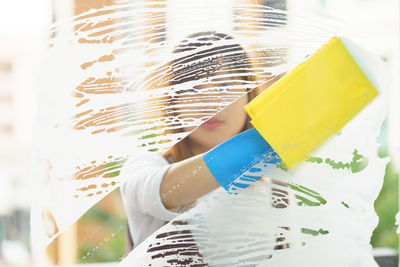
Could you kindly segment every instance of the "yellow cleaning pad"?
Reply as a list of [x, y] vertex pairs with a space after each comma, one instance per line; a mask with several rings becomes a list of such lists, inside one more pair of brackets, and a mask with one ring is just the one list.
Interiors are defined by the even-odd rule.
[[248, 104], [245, 109], [251, 118], [254, 126], [281, 158], [285, 165], [289, 168], [298, 161], [302, 161], [323, 142], [339, 130], [379, 93], [364, 74], [338, 37], [333, 37], [329, 42], [316, 52], [308, 59], [299, 65]]

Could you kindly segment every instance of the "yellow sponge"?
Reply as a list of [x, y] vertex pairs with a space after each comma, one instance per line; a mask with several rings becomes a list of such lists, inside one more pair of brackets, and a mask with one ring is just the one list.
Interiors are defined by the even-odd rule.
[[288, 169], [295, 163], [306, 159], [310, 153], [320, 146], [325, 140], [338, 131], [379, 93], [364, 74], [338, 37], [333, 37], [330, 41], [305, 61], [299, 65], [248, 104], [245, 109], [251, 118], [254, 126], [281, 158]]

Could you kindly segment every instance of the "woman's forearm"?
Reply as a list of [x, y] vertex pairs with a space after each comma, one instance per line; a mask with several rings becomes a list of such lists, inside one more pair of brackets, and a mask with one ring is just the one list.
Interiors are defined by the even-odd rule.
[[194, 202], [199, 198], [214, 190], [220, 186], [220, 185], [213, 176], [204, 161], [203, 154], [201, 154], [173, 164], [164, 175], [160, 187], [160, 196], [164, 206], [168, 209], [179, 207]]
[[[215, 189], [220, 185], [229, 192], [233, 182], [247, 170], [261, 160], [266, 160], [267, 163], [274, 164], [281, 162], [280, 158], [272, 148], [258, 132], [254, 127], [238, 134], [218, 145], [206, 152], [177, 163], [173, 164], [169, 170], [165, 174], [161, 183], [160, 194], [165, 207], [169, 209], [181, 206], [192, 202]], [[247, 183], [240, 186], [243, 188], [249, 185]]]

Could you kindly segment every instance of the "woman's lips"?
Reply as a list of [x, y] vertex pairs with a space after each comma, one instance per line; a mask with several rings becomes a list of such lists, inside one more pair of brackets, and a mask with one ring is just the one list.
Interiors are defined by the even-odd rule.
[[205, 122], [200, 126], [203, 127], [206, 129], [211, 130], [215, 129], [221, 125], [224, 122], [216, 118], [211, 118]]

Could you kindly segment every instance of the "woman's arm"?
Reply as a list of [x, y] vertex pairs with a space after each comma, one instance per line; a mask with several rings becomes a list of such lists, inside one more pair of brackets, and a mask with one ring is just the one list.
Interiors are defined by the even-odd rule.
[[[229, 192], [232, 183], [246, 171], [263, 159], [269, 163], [274, 164], [281, 162], [281, 160], [277, 154], [258, 132], [253, 128], [236, 135], [204, 153], [183, 161], [173, 164], [164, 176], [161, 182], [160, 191], [161, 200], [167, 209], [178, 207], [192, 202], [215, 189], [220, 185]], [[242, 184], [242, 189], [248, 185]]]
[[171, 209], [185, 205], [195, 201], [199, 198], [214, 190], [220, 186], [220, 185], [209, 170], [203, 158], [203, 153], [182, 161], [172, 164], [172, 165], [165, 174], [160, 185], [160, 195], [162, 202], [167, 209]]

